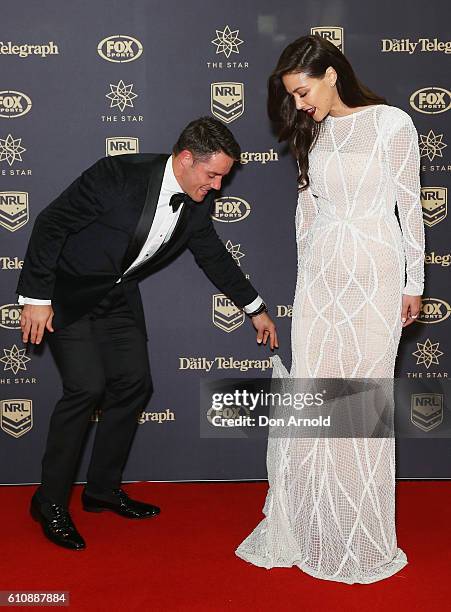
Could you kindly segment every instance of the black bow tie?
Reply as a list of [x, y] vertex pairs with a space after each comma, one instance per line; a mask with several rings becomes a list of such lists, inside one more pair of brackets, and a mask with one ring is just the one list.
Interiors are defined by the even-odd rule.
[[195, 202], [185, 193], [176, 193], [170, 197], [170, 206], [172, 207], [174, 214], [178, 210], [182, 203], [184, 203], [188, 205], [195, 205]]

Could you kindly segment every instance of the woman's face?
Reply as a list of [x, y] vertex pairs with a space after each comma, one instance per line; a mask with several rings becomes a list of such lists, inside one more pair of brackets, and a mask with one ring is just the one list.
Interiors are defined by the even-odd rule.
[[322, 121], [329, 113], [332, 107], [336, 104], [339, 99], [335, 85], [336, 81], [336, 73], [333, 68], [329, 67], [322, 78], [318, 78], [310, 77], [303, 73], [289, 73], [282, 76], [282, 81], [288, 94], [293, 96], [297, 110], [305, 112], [317, 122]]

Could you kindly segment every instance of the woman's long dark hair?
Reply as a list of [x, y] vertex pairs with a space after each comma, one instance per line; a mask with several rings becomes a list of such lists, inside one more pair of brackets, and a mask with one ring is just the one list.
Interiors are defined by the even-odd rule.
[[328, 67], [333, 67], [337, 74], [336, 87], [341, 100], [349, 107], [354, 107], [388, 103], [385, 99], [371, 91], [358, 80], [349, 62], [336, 46], [318, 35], [312, 35], [299, 38], [285, 48], [280, 57], [276, 67], [268, 81], [268, 115], [275, 125], [279, 141], [287, 141], [299, 165], [298, 183], [301, 191], [309, 185], [308, 171], [309, 165], [308, 154], [315, 143], [322, 125], [302, 111], [297, 111], [293, 97], [285, 91], [281, 76], [290, 73], [304, 73], [308, 76], [316, 78], [323, 77]]

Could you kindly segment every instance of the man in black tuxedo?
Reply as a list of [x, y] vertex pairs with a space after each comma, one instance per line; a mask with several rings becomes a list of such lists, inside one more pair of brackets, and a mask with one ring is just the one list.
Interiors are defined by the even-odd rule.
[[31, 513], [41, 524], [45, 535], [56, 544], [76, 550], [86, 547], [68, 512], [69, 497], [82, 445], [94, 407], [102, 406], [102, 417], [98, 424], [82, 500], [84, 510], [96, 512], [110, 510], [129, 518], [147, 518], [160, 513], [157, 506], [133, 500], [120, 488], [122, 473], [137, 426], [137, 418], [149, 400], [152, 390], [146, 343], [147, 336], [138, 282], [167, 263], [188, 246], [197, 262], [214, 284], [250, 316], [257, 333], [257, 342], [266, 344], [269, 337], [271, 349], [279, 347], [275, 327], [262, 300], [237, 266], [215, 231], [211, 218], [214, 202], [214, 190], [220, 189], [222, 179], [240, 157], [240, 147], [229, 130], [216, 119], [204, 117], [190, 123], [181, 134], [172, 155], [134, 154], [102, 158], [87, 170], [38, 215], [33, 229], [17, 289], [23, 307], [21, 325], [24, 342], [40, 343], [46, 329], [50, 347], [62, 377], [63, 393], [52, 414], [45, 453], [42, 462], [42, 483], [32, 498]]

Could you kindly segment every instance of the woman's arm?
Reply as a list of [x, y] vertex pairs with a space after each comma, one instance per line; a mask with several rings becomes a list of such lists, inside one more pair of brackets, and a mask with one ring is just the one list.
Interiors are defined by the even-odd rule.
[[393, 131], [388, 142], [388, 157], [390, 169], [390, 173], [394, 183], [399, 216], [403, 237], [406, 260], [406, 269], [407, 281], [403, 293], [408, 295], [421, 296], [424, 288], [424, 256], [425, 244], [424, 227], [420, 194], [421, 190], [419, 173], [420, 169], [420, 157], [417, 131], [410, 117], [403, 113], [402, 118]]
[[296, 236], [297, 244], [298, 262], [303, 260], [309, 230], [318, 213], [316, 202], [309, 185], [305, 190], [299, 192], [298, 199], [298, 205], [296, 211]]

